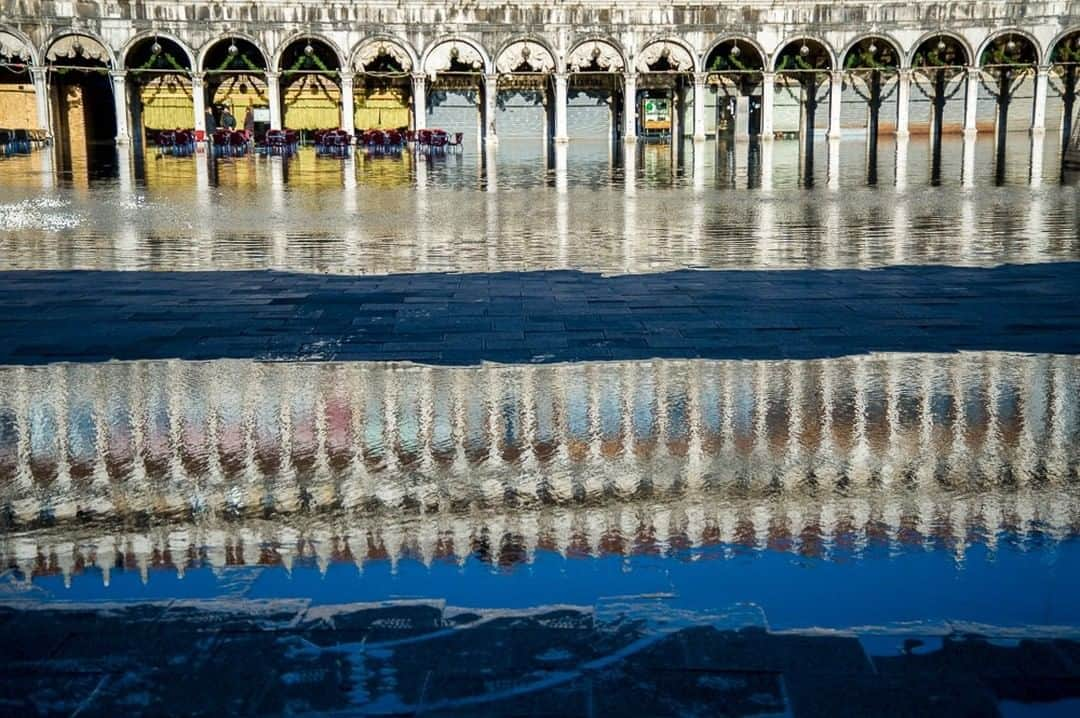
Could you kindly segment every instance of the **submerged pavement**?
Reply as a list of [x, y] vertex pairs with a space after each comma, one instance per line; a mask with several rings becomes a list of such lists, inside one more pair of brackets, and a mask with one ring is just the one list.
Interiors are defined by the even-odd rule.
[[767, 359], [832, 357], [869, 352], [944, 352], [982, 350], [1080, 354], [1080, 262], [979, 267], [907, 266], [868, 270], [690, 271], [610, 276], [571, 271], [347, 276], [262, 272], [140, 272], [40, 271], [0, 272], [0, 363], [25, 365], [64, 361], [245, 358], [276, 360], [398, 360], [461, 365], [490, 361], [510, 363], [662, 358]]
[[876, 636], [871, 642], [852, 634], [772, 633], [761, 628], [697, 625], [659, 630], [641, 617], [605, 620], [593, 609], [566, 607], [519, 612], [488, 612], [449, 608], [440, 603], [406, 602], [371, 605], [308, 606], [305, 601], [171, 602], [53, 607], [0, 606], [0, 617], [10, 650], [0, 659], [7, 680], [0, 685], [0, 712], [9, 715], [109, 716], [125, 713], [172, 715], [304, 715], [590, 716], [599, 715], [882, 716], [998, 716], [1009, 702], [1035, 704], [1080, 697], [1080, 642], [1043, 639], [997, 642], [962, 634], [933, 637]]

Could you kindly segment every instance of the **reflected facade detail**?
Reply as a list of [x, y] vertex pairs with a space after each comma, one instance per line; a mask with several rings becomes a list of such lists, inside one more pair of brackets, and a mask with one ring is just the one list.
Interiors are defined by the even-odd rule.
[[[210, 563], [283, 562], [312, 551], [320, 560], [464, 557], [488, 540], [499, 562], [543, 548], [569, 554], [679, 550], [679, 546], [712, 543], [761, 548], [780, 546], [821, 556], [871, 543], [993, 544], [1003, 535], [1070, 537], [1080, 528], [1080, 495], [1074, 490], [1080, 468], [1080, 362], [1068, 356], [966, 355], [875, 355], [823, 361], [763, 362], [674, 361], [443, 369], [408, 365], [146, 362], [3, 369], [0, 393], [0, 477], [8, 520], [29, 533], [8, 534], [5, 554], [25, 571], [73, 570], [100, 551], [100, 564], [112, 564], [114, 551], [132, 552], [141, 566], [172, 560], [178, 568], [204, 550]], [[147, 532], [118, 529], [134, 520], [161, 526]]]

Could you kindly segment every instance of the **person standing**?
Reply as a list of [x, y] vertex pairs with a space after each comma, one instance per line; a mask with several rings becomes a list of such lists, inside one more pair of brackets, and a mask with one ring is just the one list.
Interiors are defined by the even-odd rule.
[[246, 109], [243, 121], [243, 127], [249, 141], [254, 141], [255, 123], [253, 108], [249, 105]]
[[208, 107], [206, 110], [204, 122], [205, 122], [205, 130], [207, 137], [211, 136], [217, 129], [217, 122], [212, 109]]
[[222, 110], [221, 119], [221, 125], [226, 129], [231, 131], [235, 130], [237, 122], [234, 116], [227, 107]]

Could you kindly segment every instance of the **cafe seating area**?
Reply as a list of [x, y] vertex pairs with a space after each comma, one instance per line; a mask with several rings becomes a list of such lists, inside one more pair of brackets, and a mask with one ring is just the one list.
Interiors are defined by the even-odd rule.
[[314, 131], [313, 136], [316, 155], [322, 157], [348, 157], [353, 138], [347, 131], [339, 128]]
[[159, 132], [155, 139], [159, 155], [166, 155], [178, 157], [185, 157], [192, 156], [196, 151], [196, 132], [192, 129], [178, 129]]
[[47, 131], [38, 129], [14, 129], [0, 128], [0, 155], [7, 156], [29, 154], [34, 150], [48, 143], [49, 139]]
[[210, 145], [214, 155], [220, 157], [237, 157], [244, 156], [249, 152], [250, 144], [247, 134], [243, 131], [224, 129], [218, 129], [211, 134]]
[[272, 130], [267, 131], [261, 140], [257, 140], [255, 144], [255, 152], [264, 155], [290, 157], [298, 151], [300, 143], [300, 133], [292, 129]]

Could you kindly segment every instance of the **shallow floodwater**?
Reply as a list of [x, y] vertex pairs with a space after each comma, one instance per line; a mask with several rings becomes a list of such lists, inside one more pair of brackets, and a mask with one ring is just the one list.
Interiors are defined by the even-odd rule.
[[[486, 608], [529, 605], [531, 601], [591, 603], [603, 596], [669, 590], [675, 606], [707, 608], [712, 585], [726, 604], [748, 602], [789, 627], [897, 625], [905, 621], [1080, 630], [1073, 591], [1080, 566], [1080, 405], [1080, 365], [1076, 357], [976, 353], [951, 355], [888, 354], [813, 361], [662, 361], [450, 368], [374, 363], [137, 362], [0, 368], [0, 477], [8, 527], [0, 544], [4, 562], [53, 598], [127, 598], [254, 591], [262, 597], [308, 591], [273, 578], [281, 567], [334, 569], [339, 584], [312, 589], [319, 596], [371, 600], [417, 595]], [[824, 604], [790, 598], [823, 592], [833, 574], [847, 585], [849, 600]], [[988, 582], [996, 585], [994, 601], [984, 602], [971, 591]], [[907, 585], [913, 604], [898, 603], [888, 593]], [[539, 597], [535, 583], [547, 574], [553, 582]], [[174, 577], [214, 572], [181, 586]]]
[[[1080, 191], [1061, 170], [1057, 144], [1016, 133], [1004, 158], [993, 157], [992, 138], [947, 141], [935, 167], [925, 138], [883, 143], [875, 159], [859, 138], [816, 145], [811, 163], [793, 142], [622, 147], [576, 142], [557, 148], [507, 141], [489, 152], [320, 159], [307, 149], [294, 158], [179, 159], [108, 150], [89, 166], [55, 167], [48, 151], [0, 161], [0, 271], [7, 271], [17, 337], [39, 323], [60, 347], [31, 342], [0, 370], [0, 620], [10, 635], [0, 669], [21, 677], [15, 691], [0, 686], [0, 713], [237, 712], [288, 714], [323, 711], [448, 714], [698, 715], [721, 706], [738, 715], [834, 715], [856, 684], [871, 716], [901, 700], [909, 715], [1019, 715], [1037, 701], [1068, 714], [1080, 692], [1074, 661], [1080, 640], [1080, 356], [992, 351], [873, 354], [792, 360], [684, 359], [589, 361], [437, 366], [400, 362], [324, 361], [304, 349], [312, 318], [333, 311], [348, 331], [358, 312], [330, 288], [315, 292], [268, 286], [255, 298], [229, 290], [219, 275], [183, 276], [224, 291], [201, 299], [168, 274], [55, 274], [46, 270], [218, 271], [238, 268], [349, 275], [468, 272], [476, 286], [496, 283], [489, 273], [552, 269], [628, 274], [680, 269], [821, 269], [1080, 261]], [[1071, 343], [995, 344], [962, 318], [1002, 309], [1002, 285], [921, 269], [939, 283], [923, 304], [975, 292], [977, 304], [910, 313], [920, 352], [937, 332], [980, 334], [965, 346], [1070, 351]], [[87, 361], [90, 357], [209, 356], [184, 351], [217, 332], [235, 332], [242, 304], [269, 338], [302, 337], [289, 361], [242, 359]], [[440, 342], [442, 317], [423, 307], [424, 279], [411, 276], [364, 306], [393, 299], [428, 324], [428, 342]], [[702, 334], [667, 332], [680, 307], [627, 304], [626, 313], [649, 310], [635, 339], [663, 333], [690, 346]], [[851, 272], [829, 273], [813, 296], [863, 301]], [[1044, 285], [1067, 297], [1072, 263], [1050, 280], [1010, 279], [1014, 311], [1018, 281], [1045, 305]], [[793, 337], [814, 319], [776, 299], [764, 306]], [[628, 282], [641, 298], [668, 291], [655, 275], [595, 281]], [[824, 345], [866, 349], [844, 318]], [[895, 286], [884, 303], [864, 302], [852, 316], [894, 316]], [[174, 312], [156, 345], [133, 329]], [[716, 290], [762, 304], [762, 291], [733, 282]], [[82, 330], [99, 353], [57, 354]], [[576, 323], [553, 321], [542, 339], [556, 347]], [[360, 285], [366, 279], [293, 277], [291, 281]], [[51, 294], [92, 309], [85, 324]], [[512, 322], [478, 323], [477, 343]], [[292, 298], [302, 307], [286, 316], [266, 303]], [[770, 273], [756, 281], [799, 283], [799, 273]], [[44, 279], [31, 300], [19, 282]], [[354, 341], [375, 343], [378, 333], [352, 332]], [[156, 311], [116, 309], [115, 298]], [[417, 335], [391, 329], [409, 350]]]
[[1004, 160], [995, 158], [993, 138], [985, 133], [971, 143], [948, 137], [936, 169], [925, 136], [900, 143], [885, 139], [874, 158], [862, 138], [817, 143], [809, 164], [796, 140], [767, 143], [641, 144], [630, 152], [600, 141], [545, 148], [542, 143], [506, 140], [492, 151], [431, 156], [370, 156], [361, 151], [348, 160], [317, 158], [310, 149], [289, 160], [260, 158], [214, 160], [107, 152], [91, 166], [55, 167], [49, 152], [0, 161], [0, 269], [109, 269], [204, 270], [272, 268], [280, 270], [358, 274], [438, 271], [473, 272], [570, 268], [619, 274], [686, 268], [827, 268], [919, 264], [987, 265], [1080, 259], [1080, 196], [1073, 178], [1062, 175], [1059, 142], [1051, 135], [1033, 142], [1023, 132], [1011, 135]]

